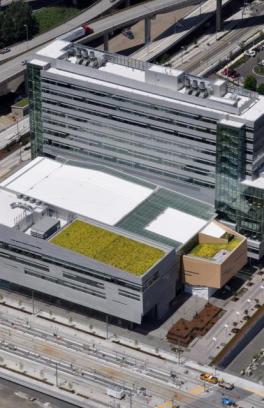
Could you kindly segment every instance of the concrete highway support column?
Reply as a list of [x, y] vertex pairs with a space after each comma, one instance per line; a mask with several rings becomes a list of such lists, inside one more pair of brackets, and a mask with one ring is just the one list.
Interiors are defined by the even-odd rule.
[[146, 44], [150, 42], [151, 42], [151, 17], [146, 17], [145, 20], [145, 44]]
[[104, 51], [109, 51], [109, 36], [108, 32], [105, 32], [104, 35]]
[[222, 0], [215, 0], [217, 1], [216, 10], [216, 32], [217, 32], [221, 31], [222, 25]]

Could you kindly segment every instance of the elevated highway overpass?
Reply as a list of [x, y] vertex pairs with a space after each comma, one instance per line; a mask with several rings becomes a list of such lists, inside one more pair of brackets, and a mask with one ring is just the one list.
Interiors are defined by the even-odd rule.
[[[67, 33], [86, 22], [94, 19], [103, 13], [111, 9], [112, 7], [127, 1], [125, 0], [116, 0], [114, 3], [109, 0], [101, 0], [88, 9], [83, 13], [66, 23], [27, 42], [12, 47], [11, 53], [0, 56], [0, 96], [8, 92], [16, 90], [20, 83], [23, 82], [26, 68], [22, 63], [22, 61], [29, 59], [34, 52], [50, 41], [60, 36], [67, 38]], [[108, 45], [108, 36], [113, 30], [128, 26], [140, 20], [145, 19], [145, 41], [149, 43], [151, 27], [150, 21], [152, 16], [192, 5], [203, 3], [206, 0], [152, 0], [126, 9], [91, 23], [94, 33], [86, 37], [82, 38], [79, 42], [86, 42], [104, 35], [106, 50]]]
[[[22, 61], [29, 59], [33, 53], [40, 49], [43, 45], [56, 38], [64, 35], [84, 23], [84, 22], [92, 20], [115, 6], [126, 2], [126, 0], [116, 0], [114, 3], [109, 0], [101, 0], [88, 9], [83, 13], [66, 23], [28, 41], [17, 45], [12, 48], [10, 53], [0, 56], [0, 96], [12, 91], [16, 90], [19, 85], [23, 82], [26, 67], [22, 65]], [[197, 4], [202, 0], [154, 0], [129, 8], [106, 17], [102, 18], [96, 22], [92, 23], [91, 26], [94, 29], [95, 33], [89, 36], [89, 39], [93, 39], [108, 33], [115, 28], [122, 28], [144, 18], [150, 18], [159, 13], [183, 7], [192, 4]]]
[[100, 19], [90, 25], [94, 29], [94, 33], [82, 38], [77, 42], [86, 43], [100, 37], [104, 36], [105, 42], [105, 49], [108, 50], [108, 35], [113, 33], [114, 31], [131, 25], [145, 18], [145, 42], [148, 43], [151, 39], [151, 18], [158, 14], [164, 13], [197, 4], [203, 3], [206, 0], [153, 0], [128, 8], [110, 16]]
[[[180, 22], [176, 23], [175, 28], [175, 33], [146, 45], [132, 55], [133, 58], [138, 59], [144, 61], [151, 61], [163, 54], [172, 47], [176, 45], [189, 35], [196, 29], [206, 22], [213, 16], [216, 11], [216, 0], [208, 0], [204, 2], [200, 2], [199, 6], [194, 10], [184, 17]], [[227, 5], [233, 0], [222, 0], [222, 7]]]
[[0, 96], [12, 91], [15, 91], [24, 80], [24, 76], [26, 69], [26, 67], [22, 65], [22, 61], [29, 59], [33, 53], [40, 49], [43, 45], [68, 32], [80, 26], [86, 22], [94, 19], [113, 8], [113, 7], [126, 2], [126, 0], [117, 0], [113, 3], [108, 0], [98, 0], [95, 4], [79, 15], [67, 22], [47, 32], [33, 38], [32, 40], [18, 44], [12, 47], [10, 52], [0, 56]]

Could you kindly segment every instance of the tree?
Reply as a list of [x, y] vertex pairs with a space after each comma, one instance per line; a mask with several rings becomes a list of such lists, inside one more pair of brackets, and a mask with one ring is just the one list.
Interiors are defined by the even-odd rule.
[[0, 44], [5, 46], [13, 44], [16, 42], [26, 40], [28, 34], [28, 38], [31, 38], [38, 30], [37, 22], [35, 18], [32, 13], [32, 11], [28, 4], [21, 0], [17, 2], [12, 2], [0, 16]]
[[257, 82], [256, 78], [252, 75], [249, 75], [245, 77], [244, 84], [244, 88], [252, 91], [256, 91], [257, 87]]
[[257, 90], [259, 94], [264, 95], [264, 83], [262, 83], [258, 86]]

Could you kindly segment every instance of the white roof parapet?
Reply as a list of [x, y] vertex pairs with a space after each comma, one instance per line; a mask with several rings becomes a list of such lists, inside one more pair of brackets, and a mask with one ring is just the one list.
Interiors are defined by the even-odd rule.
[[152, 194], [153, 190], [144, 186], [100, 171], [78, 167], [60, 163], [46, 158], [36, 158], [13, 175], [2, 182], [0, 186], [14, 192], [20, 193], [52, 205], [97, 221], [110, 225], [114, 225], [143, 201]]

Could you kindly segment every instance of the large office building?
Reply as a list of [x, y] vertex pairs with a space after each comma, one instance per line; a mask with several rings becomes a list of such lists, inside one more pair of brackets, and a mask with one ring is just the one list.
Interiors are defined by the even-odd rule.
[[221, 79], [213, 81], [193, 76], [181, 71], [138, 61], [123, 56], [95, 50], [60, 39], [37, 52], [28, 65], [28, 78], [31, 114], [32, 149], [33, 157], [41, 155], [56, 159], [73, 159], [82, 162], [99, 163], [158, 183], [190, 196], [213, 204], [220, 219], [248, 238], [249, 256], [258, 259], [264, 255], [264, 180], [262, 173], [264, 162], [264, 97], [229, 84]]
[[185, 286], [185, 290], [207, 298], [216, 290], [223, 287], [240, 269], [247, 261], [247, 245], [244, 237], [216, 221], [213, 206], [185, 196], [173, 191], [103, 166], [87, 164], [81, 168], [72, 161], [65, 163], [39, 156], [2, 182], [0, 186], [0, 277], [2, 286], [22, 290], [33, 290], [50, 297], [70, 302], [119, 319], [139, 324], [146, 318], [161, 319], [168, 313], [171, 303], [179, 291]]

